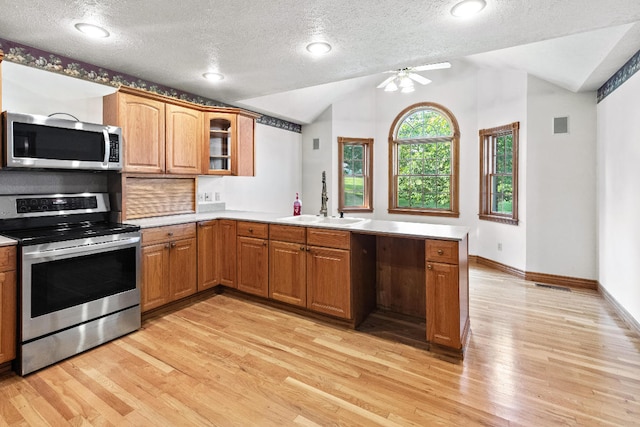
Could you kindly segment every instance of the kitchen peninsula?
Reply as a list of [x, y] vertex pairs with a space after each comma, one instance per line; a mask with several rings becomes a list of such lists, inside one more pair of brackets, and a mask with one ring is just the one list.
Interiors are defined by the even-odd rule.
[[[327, 316], [329, 320], [356, 328], [376, 307], [426, 320], [426, 339], [432, 351], [463, 358], [469, 326], [468, 295], [468, 231], [466, 227], [407, 222], [312, 216], [285, 217], [277, 214], [240, 211], [219, 211], [204, 213], [155, 217], [128, 221], [142, 227], [142, 310], [148, 312], [217, 285], [262, 298], [266, 302], [316, 316]], [[197, 265], [198, 277], [188, 274]]]

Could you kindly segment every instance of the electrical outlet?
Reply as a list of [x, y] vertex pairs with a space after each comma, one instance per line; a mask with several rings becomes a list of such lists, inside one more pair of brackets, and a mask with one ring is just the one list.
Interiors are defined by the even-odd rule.
[[199, 202], [203, 202], [205, 199], [205, 194], [203, 193], [198, 193], [198, 200]]
[[220, 194], [219, 192], [216, 192], [214, 193], [215, 201], [220, 201]]
[[205, 194], [204, 192], [205, 200], [206, 201], [211, 201], [212, 197], [212, 193], [210, 192], [206, 192]]
[[498, 243], [497, 247], [498, 251], [502, 251], [502, 243]]

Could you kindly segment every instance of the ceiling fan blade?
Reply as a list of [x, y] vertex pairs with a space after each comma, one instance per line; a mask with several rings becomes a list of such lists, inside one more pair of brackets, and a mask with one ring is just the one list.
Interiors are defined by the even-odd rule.
[[429, 64], [425, 65], [416, 67], [411, 67], [412, 72], [413, 71], [424, 71], [429, 70], [444, 69], [451, 68], [451, 64], [448, 62], [441, 62], [443, 63], [439, 63]]
[[425, 85], [431, 83], [431, 80], [428, 79], [420, 75], [413, 73], [408, 73], [407, 77], [408, 76], [411, 79], [423, 85]]
[[388, 78], [380, 84], [376, 87], [378, 88], [382, 88], [385, 87], [385, 86], [396, 78], [396, 76], [394, 75]]

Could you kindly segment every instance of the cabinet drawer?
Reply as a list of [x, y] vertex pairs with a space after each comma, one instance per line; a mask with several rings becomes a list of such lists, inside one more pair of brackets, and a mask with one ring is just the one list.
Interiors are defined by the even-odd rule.
[[454, 241], [432, 240], [426, 240], [425, 256], [427, 261], [446, 263], [453, 264], [458, 264], [458, 243]]
[[308, 228], [307, 231], [307, 245], [345, 249], [350, 249], [350, 231], [344, 231], [328, 229]]
[[291, 226], [283, 225], [271, 224], [269, 228], [269, 239], [272, 240], [287, 242], [304, 244], [306, 241], [306, 231], [305, 227]]
[[17, 270], [16, 257], [16, 246], [7, 246], [5, 247], [0, 247], [0, 272], [5, 271]]
[[238, 221], [237, 226], [237, 235], [242, 236], [260, 238], [268, 239], [268, 224], [264, 223]]
[[187, 223], [189, 224], [184, 224], [152, 228], [146, 229], [142, 231], [142, 246], [146, 245], [189, 238], [196, 238], [196, 227], [195, 223]]

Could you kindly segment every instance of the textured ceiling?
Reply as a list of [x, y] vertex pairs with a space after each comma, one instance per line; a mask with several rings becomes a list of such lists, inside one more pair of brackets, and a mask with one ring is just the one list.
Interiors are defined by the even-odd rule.
[[[570, 36], [578, 37], [575, 46], [582, 46], [569, 62], [568, 68], [583, 67], [569, 76], [556, 76], [559, 82], [572, 79], [566, 86], [578, 90], [602, 83], [607, 68], [600, 65], [613, 49], [618, 65], [630, 49], [639, 49], [638, 40], [624, 37], [640, 18], [640, 0], [487, 0], [487, 8], [475, 18], [464, 20], [454, 18], [448, 13], [457, 0], [426, 1], [396, 0], [269, 0], [183, 1], [149, 0], [31, 0], [23, 2], [0, 0], [0, 37], [228, 103], [346, 80], [362, 83], [362, 78], [391, 69], [457, 59], [472, 55]], [[530, 49], [529, 53], [507, 52], [504, 59], [511, 65], [528, 58], [531, 66], [541, 63], [557, 43], [551, 42]], [[91, 22], [105, 27], [113, 35], [106, 39], [86, 39], [72, 27], [79, 22]], [[317, 58], [306, 53], [305, 45], [314, 40], [326, 40], [334, 47], [330, 54]], [[222, 72], [227, 78], [214, 86], [200, 76], [207, 71]], [[611, 27], [619, 28], [602, 32], [601, 37], [580, 39], [580, 33]], [[626, 49], [614, 50], [620, 40], [626, 40]], [[598, 59], [583, 56], [597, 50]], [[551, 71], [561, 67], [549, 62]], [[297, 120], [295, 114], [279, 114]], [[344, 92], [344, 84], [335, 90]], [[550, 70], [536, 70], [544, 75]]]

